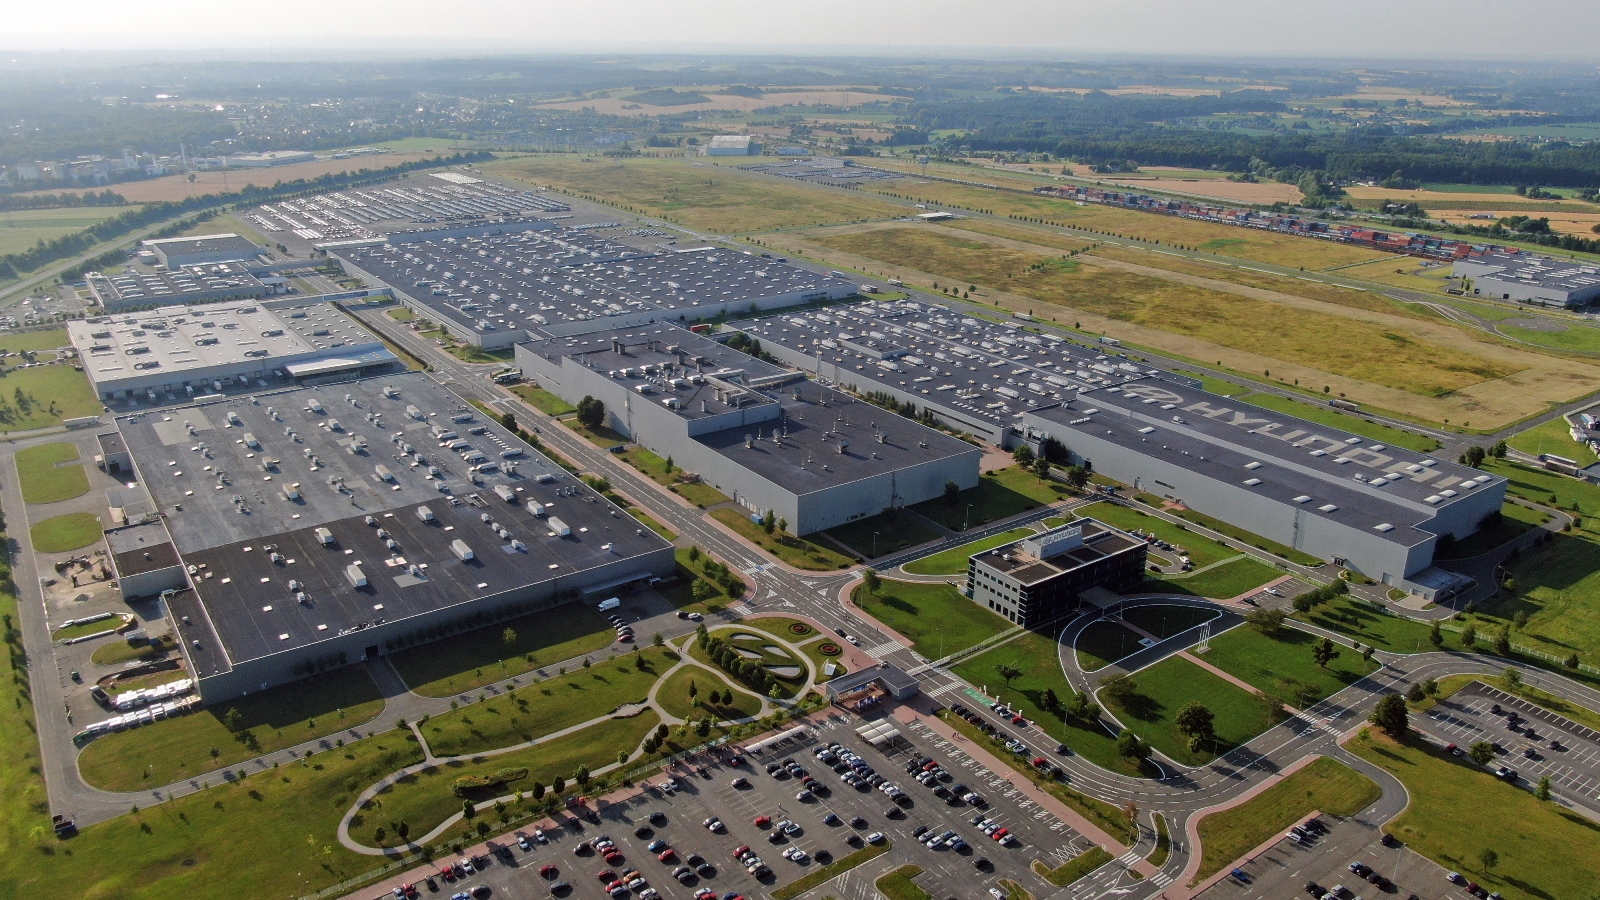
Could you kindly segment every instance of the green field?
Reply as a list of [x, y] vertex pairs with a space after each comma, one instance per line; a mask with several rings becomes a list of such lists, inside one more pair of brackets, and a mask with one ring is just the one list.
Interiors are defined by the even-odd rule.
[[876, 890], [887, 900], [932, 900], [932, 895], [915, 883], [913, 879], [923, 873], [923, 869], [915, 865], [903, 865], [879, 877], [874, 883]]
[[1331, 407], [1306, 403], [1276, 395], [1262, 393], [1246, 396], [1242, 402], [1283, 413], [1388, 444], [1429, 453], [1442, 445], [1435, 439], [1385, 425], [1354, 415], [1347, 415]]
[[1251, 558], [1240, 558], [1203, 572], [1146, 579], [1140, 588], [1142, 592], [1188, 594], [1207, 598], [1226, 599], [1241, 595], [1281, 577], [1284, 572]]
[[743, 508], [723, 507], [712, 512], [712, 516], [752, 543], [781, 561], [796, 568], [811, 571], [823, 571], [848, 568], [856, 562], [829, 544], [775, 530], [772, 534], [766, 533], [763, 528], [755, 523]]
[[[1192, 509], [1182, 508], [1169, 511], [1172, 515], [1267, 553], [1301, 565], [1314, 567], [1322, 564], [1322, 560], [1301, 551], [1247, 531]], [[1140, 499], [1152, 503], [1156, 501], [1148, 495], [1140, 495]]]
[[[0, 375], [0, 434], [59, 425], [63, 420], [101, 413], [102, 405], [84, 374], [65, 363], [53, 363], [30, 369], [7, 371]], [[16, 391], [20, 391], [26, 401], [26, 406], [16, 401]]]
[[1072, 495], [1066, 484], [1044, 481], [1022, 467], [1013, 465], [982, 477], [978, 486], [957, 493], [953, 502], [943, 497], [914, 504], [913, 510], [953, 531], [959, 531], [1007, 518], [1018, 513], [1062, 500]]
[[503, 694], [431, 717], [422, 730], [434, 756], [465, 756], [533, 740], [607, 714], [624, 704], [644, 701], [661, 673], [674, 662], [675, 655], [666, 650], [646, 649], [642, 653], [647, 665], [641, 670], [635, 666], [635, 654], [630, 653], [571, 670], [567, 674], [532, 683]]
[[540, 185], [553, 185], [577, 195], [596, 198], [611, 205], [717, 233], [728, 234], [791, 227], [885, 219], [905, 214], [905, 207], [880, 200], [867, 194], [846, 195], [715, 166], [698, 165], [682, 159], [584, 160], [525, 157], [484, 167], [495, 174]]
[[1176, 373], [1199, 379], [1202, 383], [1202, 390], [1214, 394], [1231, 397], [1248, 393], [1250, 389], [1228, 381], [1199, 373], [1180, 369], [1172, 369]]
[[[1555, 804], [1537, 801], [1529, 791], [1497, 780], [1492, 774], [1437, 747], [1414, 742], [1402, 745], [1368, 731], [1348, 743], [1350, 751], [1386, 770], [1404, 783], [1411, 801], [1404, 813], [1384, 827], [1411, 849], [1513, 900], [1534, 900], [1589, 896], [1600, 879], [1600, 855], [1592, 851], [1600, 840], [1600, 825]], [[1485, 871], [1478, 854], [1485, 848], [1496, 850], [1499, 864], [1491, 871]]]
[[35, 551], [41, 553], [59, 553], [72, 551], [95, 544], [103, 536], [99, 517], [91, 513], [77, 512], [49, 518], [34, 524], [30, 529], [30, 543]]
[[1124, 609], [1120, 614], [1122, 619], [1131, 625], [1160, 639], [1165, 639], [1188, 630], [1198, 625], [1218, 617], [1221, 613], [1213, 608], [1173, 605], [1145, 605]]
[[[1416, 653], [1432, 649], [1427, 640], [1429, 627], [1421, 622], [1392, 615], [1345, 597], [1339, 597], [1307, 614], [1294, 616], [1317, 626], [1346, 635], [1378, 649], [1398, 653]], [[1460, 649], [1459, 643], [1451, 632], [1444, 631], [1445, 649]]]
[[[1141, 510], [1105, 501], [1077, 508], [1074, 512], [1080, 517], [1091, 518], [1127, 531], [1143, 531], [1182, 549], [1183, 553], [1189, 556], [1196, 568], [1203, 568], [1217, 562], [1239, 556], [1241, 552], [1190, 530], [1185, 527]], [[1151, 547], [1151, 553], [1172, 557], [1171, 561], [1176, 563], [1175, 553]]]
[[675, 462], [670, 472], [667, 467], [667, 460], [642, 447], [635, 445], [618, 454], [619, 458], [642, 473], [699, 507], [706, 508], [728, 501], [727, 497], [708, 485], [700, 482], [689, 483], [678, 481], [684, 472]]
[[1078, 636], [1075, 647], [1079, 666], [1086, 672], [1092, 672], [1111, 664], [1140, 649], [1140, 636], [1126, 627], [1109, 620], [1099, 620], [1084, 628]]
[[1059, 887], [1068, 886], [1114, 859], [1111, 854], [1099, 846], [1095, 846], [1070, 860], [1051, 869], [1036, 859], [1032, 865], [1032, 870], [1050, 884]]
[[78, 232], [108, 219], [140, 209], [138, 204], [114, 207], [75, 207], [47, 209], [14, 210], [0, 212], [0, 256], [26, 251], [42, 241], [46, 243], [60, 237]]
[[[732, 704], [720, 703], [713, 705], [705, 701], [711, 691], [721, 694], [732, 689], [730, 683], [714, 671], [690, 666], [686, 666], [669, 676], [658, 691], [657, 699], [666, 714], [687, 720], [700, 718], [709, 715], [718, 721], [756, 716], [761, 711], [760, 700], [741, 691], [734, 691]], [[688, 691], [692, 683], [698, 693], [692, 699]], [[698, 707], [694, 703], [695, 698], [701, 702]]]
[[[1114, 707], [1120, 719], [1166, 757], [1186, 765], [1203, 765], [1263, 732], [1272, 724], [1261, 704], [1254, 695], [1180, 657], [1173, 656], [1132, 676], [1136, 692], [1127, 703]], [[1192, 752], [1188, 749], [1186, 736], [1179, 731], [1173, 720], [1179, 709], [1191, 700], [1201, 702], [1215, 714], [1216, 742]]]
[[[387, 658], [412, 690], [425, 696], [446, 697], [580, 656], [603, 650], [615, 641], [614, 628], [587, 603], [571, 603], [393, 653]], [[504, 639], [506, 628], [515, 633], [509, 645]]]
[[908, 573], [922, 575], [964, 575], [968, 570], [969, 557], [1030, 536], [1037, 533], [1032, 526], [1024, 526], [954, 547], [903, 565], [904, 570]]
[[392, 822], [407, 822], [415, 835], [426, 833], [462, 809], [462, 799], [452, 793], [450, 784], [456, 778], [469, 775], [487, 776], [504, 768], [527, 768], [528, 775], [478, 799], [488, 799], [495, 795], [531, 790], [535, 780], [549, 787], [557, 776], [566, 779], [568, 790], [578, 790], [572, 779], [582, 765], [594, 770], [617, 762], [619, 751], [634, 751], [659, 722], [656, 712], [648, 710], [632, 718], [606, 720], [569, 735], [509, 753], [430, 767], [400, 780], [374, 797], [382, 807], [365, 809], [359, 825], [352, 823], [351, 836], [376, 847], [375, 828], [384, 827], [392, 834], [383, 844], [394, 844]]
[[1508, 439], [1507, 444], [1514, 449], [1533, 455], [1551, 454], [1586, 463], [1592, 462], [1594, 455], [1587, 447], [1572, 440], [1566, 418], [1559, 416], [1551, 420], [1521, 432]]
[[509, 390], [545, 414], [554, 417], [565, 416], [576, 412], [576, 407], [566, 402], [556, 395], [531, 384], [514, 385]]
[[884, 579], [877, 594], [868, 593], [864, 585], [858, 586], [852, 596], [853, 603], [900, 635], [911, 641], [913, 650], [928, 659], [939, 659], [980, 642], [1013, 627], [1007, 620], [963, 596], [956, 587], [943, 583], [907, 582]]
[[1526, 612], [1530, 620], [1515, 632], [1513, 642], [1564, 657], [1573, 651], [1590, 664], [1600, 661], [1600, 571], [1595, 562], [1600, 559], [1600, 540], [1587, 532], [1576, 531], [1555, 535], [1550, 542], [1537, 549], [1523, 552], [1509, 568], [1516, 590], [1480, 604], [1481, 612], [1505, 620]]
[[1210, 814], [1201, 819], [1198, 828], [1201, 845], [1201, 865], [1193, 883], [1198, 883], [1234, 863], [1243, 855], [1315, 811], [1330, 815], [1349, 817], [1380, 798], [1382, 791], [1370, 778], [1331, 758], [1321, 757], [1238, 806]]
[[830, 529], [826, 532], [828, 536], [854, 550], [863, 560], [869, 560], [937, 539], [939, 535], [913, 516], [895, 511], [881, 513]]
[[1269, 637], [1250, 625], [1241, 625], [1211, 639], [1210, 649], [1203, 657], [1208, 663], [1297, 708], [1304, 708], [1340, 690], [1379, 668], [1377, 662], [1367, 662], [1351, 648], [1345, 646], [1326, 669], [1316, 666], [1312, 658], [1312, 646], [1318, 640], [1309, 633], [1286, 627], [1276, 637]]
[[48, 504], [78, 497], [88, 492], [89, 486], [87, 475], [82, 465], [63, 465], [80, 458], [77, 445], [69, 442], [56, 442], [26, 448], [17, 452], [15, 458], [24, 501], [31, 504]]
[[1188, 341], [1199, 340], [1429, 397], [1510, 375], [1515, 367], [1456, 348], [1446, 348], [1364, 320], [1196, 286], [1114, 268], [1090, 265], [918, 228], [899, 227], [812, 237], [829, 248], [1028, 298], [1046, 307], [1038, 314], [1068, 315], [1075, 310], [1170, 333]]
[[0, 350], [12, 353], [21, 353], [25, 351], [37, 352], [54, 350], [71, 345], [65, 328], [52, 328], [35, 331], [17, 332], [0, 336]]
[[[353, 666], [290, 685], [273, 688], [151, 725], [98, 737], [83, 748], [77, 763], [86, 782], [103, 789], [127, 791], [152, 788], [201, 775], [268, 753], [324, 736], [353, 740], [350, 730], [371, 720], [383, 710], [383, 698], [363, 667]], [[231, 732], [223, 722], [233, 708], [241, 714], [239, 733]], [[246, 742], [246, 729], [258, 744], [253, 748]]]
[[1507, 478], [1509, 482], [1507, 492], [1541, 504], [1553, 505], [1566, 510], [1576, 509], [1586, 514], [1600, 514], [1600, 487], [1583, 481], [1543, 469], [1537, 469], [1512, 462], [1490, 458], [1482, 465], [1484, 471]]

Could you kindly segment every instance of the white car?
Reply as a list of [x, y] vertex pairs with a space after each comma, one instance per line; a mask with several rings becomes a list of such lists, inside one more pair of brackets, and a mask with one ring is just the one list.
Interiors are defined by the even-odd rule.
[[860, 642], [857, 638], [852, 635], [846, 638], [847, 641], [854, 646], [859, 647], [861, 646]]
[[866, 837], [866, 842], [874, 844], [882, 843], [885, 839], [885, 835], [881, 832], [873, 832]]
[[715, 817], [711, 817], [704, 820], [703, 825], [714, 833], [719, 833], [723, 831], [725, 827], [719, 818]]
[[995, 898], [995, 900], [1006, 900], [1006, 895], [998, 888], [990, 887], [988, 891], [991, 897]]

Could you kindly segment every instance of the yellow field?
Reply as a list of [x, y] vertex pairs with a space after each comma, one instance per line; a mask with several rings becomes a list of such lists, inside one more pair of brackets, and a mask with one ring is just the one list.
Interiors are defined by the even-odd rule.
[[1036, 244], [925, 225], [869, 225], [776, 236], [769, 243], [836, 265], [896, 277], [923, 288], [960, 282], [981, 285], [973, 300], [1008, 310], [1028, 312], [1172, 355], [1315, 390], [1323, 386], [1366, 405], [1423, 420], [1492, 429], [1600, 389], [1600, 368], [1510, 347], [1488, 336], [1447, 323], [1359, 302], [1337, 303], [1089, 255], [1065, 260]]
[[[976, 210], [990, 210], [997, 214], [1036, 217], [1070, 228], [1087, 229], [1148, 241], [1182, 245], [1224, 256], [1316, 270], [1388, 257], [1385, 253], [1285, 234], [1273, 233], [1092, 204], [1079, 206], [1074, 202], [1043, 196], [933, 181], [910, 185], [892, 182], [862, 186], [869, 191], [912, 195], [938, 204]], [[939, 175], [1031, 191], [1044, 181], [1010, 177], [1004, 173], [972, 167], [951, 166], [939, 168]], [[911, 163], [892, 167], [913, 170]]]
[[1071, 163], [1047, 166], [1039, 164], [1001, 164], [974, 158], [971, 163], [997, 171], [1028, 173], [1057, 174], [1065, 167], [1072, 176], [1135, 189], [1174, 193], [1247, 204], [1296, 203], [1304, 197], [1295, 185], [1275, 182], [1236, 182], [1228, 180], [1229, 173], [1213, 170], [1155, 166], [1142, 167], [1137, 174], [1095, 174], [1087, 165]]
[[1476, 209], [1427, 209], [1429, 215], [1449, 224], [1462, 225], [1480, 225], [1489, 224], [1486, 220], [1468, 218], [1474, 214], [1483, 214], [1498, 218], [1515, 215], [1527, 215], [1537, 218], [1547, 218], [1552, 231], [1594, 239], [1600, 226], [1600, 211], [1582, 212], [1552, 211], [1529, 211], [1481, 206]]
[[550, 185], [697, 228], [727, 234], [796, 226], [866, 221], [904, 215], [905, 208], [862, 194], [838, 192], [792, 184], [787, 181], [679, 159], [646, 159], [614, 160], [529, 157], [489, 164], [483, 167], [496, 175], [542, 185]]
[[[185, 174], [117, 184], [111, 188], [131, 202], [142, 203], [165, 201], [179, 201], [193, 197], [237, 191], [247, 186], [269, 187], [281, 181], [314, 178], [322, 175], [383, 168], [430, 157], [434, 155], [417, 152], [399, 152], [372, 156], [362, 156], [339, 160], [331, 159], [266, 168], [221, 170], [195, 173], [196, 181], [189, 183]], [[84, 191], [68, 189], [68, 193], [80, 193]], [[436, 142], [443, 146], [446, 141]]]

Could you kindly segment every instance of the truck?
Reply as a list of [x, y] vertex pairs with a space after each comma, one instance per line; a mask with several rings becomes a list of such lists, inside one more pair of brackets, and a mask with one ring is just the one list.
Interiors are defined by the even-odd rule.
[[492, 383], [499, 384], [506, 384], [521, 380], [523, 373], [520, 368], [509, 368], [494, 373], [491, 377]]
[[602, 612], [618, 608], [621, 603], [620, 597], [612, 597], [597, 603], [597, 610]]

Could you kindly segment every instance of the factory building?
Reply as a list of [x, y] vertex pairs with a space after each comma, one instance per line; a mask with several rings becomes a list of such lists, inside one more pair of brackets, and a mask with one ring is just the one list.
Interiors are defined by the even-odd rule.
[[1145, 541], [1092, 519], [1080, 519], [1045, 532], [970, 556], [965, 594], [973, 601], [1023, 627], [1035, 627], [1065, 618], [1079, 609], [1082, 596], [1097, 588], [1115, 593], [1136, 588], [1143, 580], [1147, 554]]
[[859, 394], [875, 394], [935, 415], [945, 423], [1007, 450], [1024, 443], [1040, 453], [1052, 439], [1077, 461], [1090, 460], [1098, 473], [1380, 580], [1433, 598], [1460, 589], [1461, 581], [1430, 567], [1440, 536], [1464, 539], [1500, 510], [1506, 481], [1468, 468], [1205, 392], [1191, 380], [1128, 359], [1112, 344], [1085, 346], [1052, 334], [1027, 329], [1024, 322], [994, 323], [941, 307], [902, 301], [841, 306], [732, 324], [772, 356], [821, 380]]
[[162, 411], [119, 416], [115, 423], [134, 465], [130, 476], [149, 492], [153, 513], [108, 534], [124, 592], [130, 596], [172, 590], [165, 600], [186, 662], [209, 704], [494, 621], [620, 590], [674, 573], [673, 547], [572, 476], [422, 373], [402, 373], [317, 386], [275, 386], [244, 396], [216, 396]]
[[330, 304], [287, 300], [274, 303], [252, 302], [195, 307], [171, 306], [135, 313], [102, 316], [67, 322], [68, 334], [96, 394], [106, 404], [170, 403], [224, 390], [277, 388], [297, 381], [378, 373], [399, 364], [393, 354], [375, 337]]
[[1475, 253], [1453, 262], [1452, 272], [1454, 276], [1471, 279], [1471, 296], [1553, 307], [1574, 308], [1590, 304], [1600, 297], [1600, 266], [1520, 251], [1497, 248]]
[[705, 147], [705, 154], [711, 156], [760, 156], [762, 151], [761, 146], [754, 137], [747, 135], [721, 135], [712, 137]]
[[965, 489], [978, 484], [979, 448], [674, 326], [655, 325], [563, 336], [518, 344], [515, 356], [524, 373], [571, 404], [591, 395], [606, 405], [606, 425], [675, 464], [726, 495], [756, 516], [772, 510], [796, 534], [807, 534], [943, 495], [947, 481]]
[[85, 282], [96, 302], [106, 314], [179, 305], [207, 304], [233, 300], [253, 299], [274, 293], [279, 289], [252, 275], [242, 264], [232, 263], [193, 264], [173, 270], [143, 272], [131, 269], [112, 275], [93, 272], [86, 274]]
[[224, 164], [229, 167], [240, 168], [266, 168], [314, 161], [316, 157], [311, 151], [267, 151], [265, 152], [230, 155], [224, 158]]
[[153, 255], [155, 261], [170, 270], [177, 270], [187, 266], [197, 265], [254, 261], [262, 251], [252, 242], [233, 233], [220, 233], [208, 235], [147, 240], [141, 241], [141, 247]]

